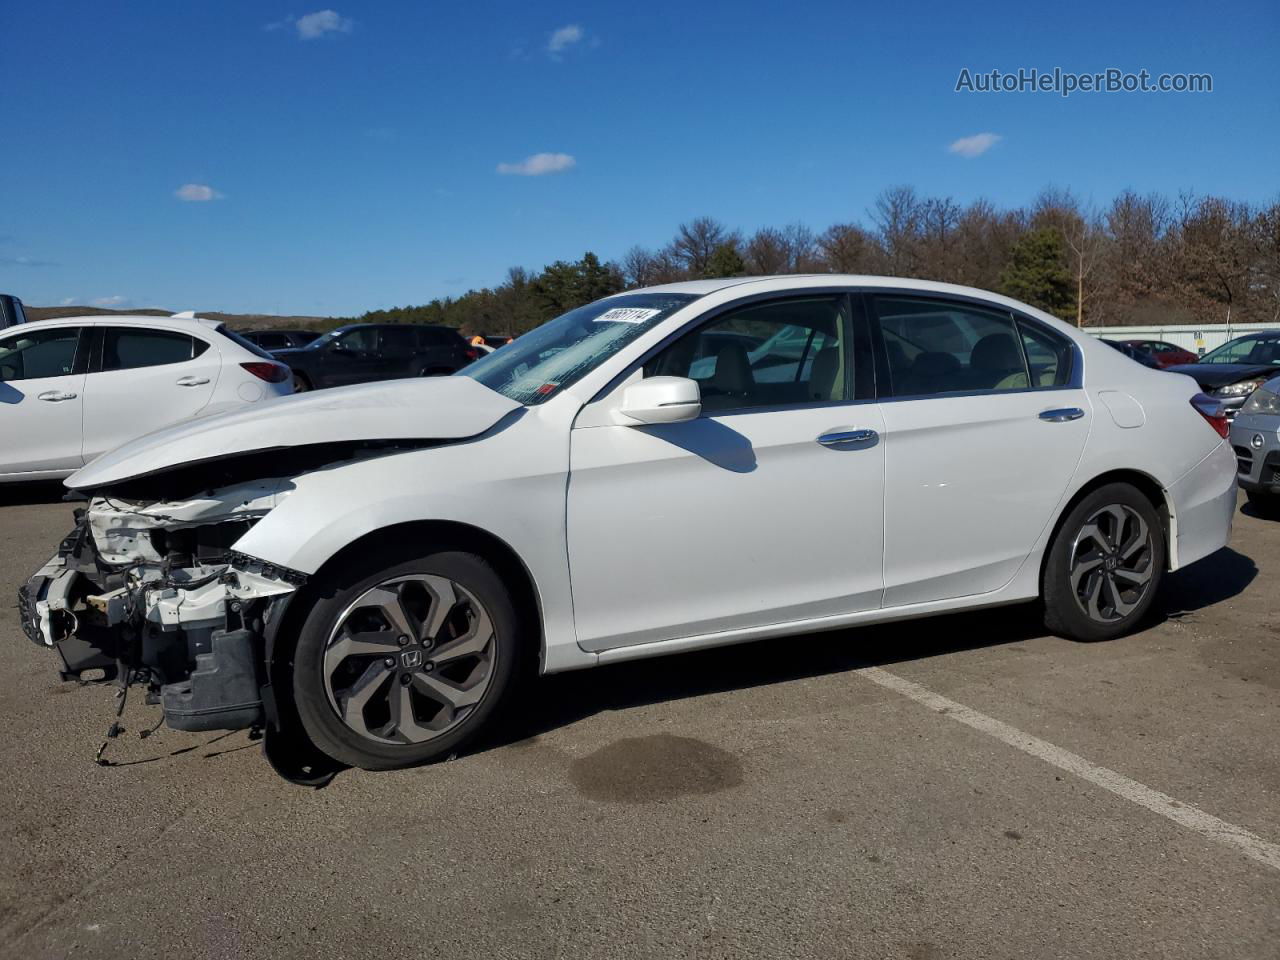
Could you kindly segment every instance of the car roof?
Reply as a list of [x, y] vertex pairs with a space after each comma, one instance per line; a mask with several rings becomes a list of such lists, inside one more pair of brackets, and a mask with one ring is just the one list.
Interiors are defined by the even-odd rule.
[[127, 315], [111, 315], [103, 314], [56, 318], [33, 321], [18, 325], [25, 329], [42, 329], [69, 326], [100, 325], [144, 326], [173, 331], [211, 333], [223, 325], [221, 321], [204, 318], [186, 318], [167, 316]]
[[988, 290], [935, 281], [870, 275], [830, 274], [785, 274], [774, 275], [686, 281], [635, 289], [616, 295], [621, 296], [636, 293], [662, 292], [704, 295], [732, 287], [758, 286], [761, 292], [768, 292], [773, 289], [784, 290], [795, 281], [820, 279], [835, 287], [883, 288], [965, 296], [1011, 303], [1018, 302]]

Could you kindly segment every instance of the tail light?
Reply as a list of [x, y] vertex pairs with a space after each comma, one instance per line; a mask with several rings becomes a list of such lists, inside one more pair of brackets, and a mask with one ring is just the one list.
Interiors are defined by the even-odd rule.
[[1227, 407], [1220, 401], [1203, 393], [1198, 393], [1190, 399], [1190, 403], [1212, 428], [1224, 439], [1228, 438], [1230, 430], [1230, 422], [1227, 415]]
[[264, 381], [271, 383], [279, 383], [286, 382], [290, 377], [290, 371], [288, 367], [276, 363], [260, 361], [243, 362], [239, 365], [246, 371]]

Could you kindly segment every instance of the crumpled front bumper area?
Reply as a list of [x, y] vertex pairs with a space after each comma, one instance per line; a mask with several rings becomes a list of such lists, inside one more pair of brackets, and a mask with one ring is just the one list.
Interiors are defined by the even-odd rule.
[[[58, 552], [17, 591], [23, 631], [34, 643], [57, 652], [63, 680], [145, 685], [148, 702], [162, 706], [167, 725], [182, 730], [226, 730], [260, 726], [267, 722], [265, 647], [288, 602], [305, 577], [235, 552], [230, 546], [266, 511], [220, 511], [216, 502], [195, 509], [186, 504], [143, 505], [95, 500], [87, 510], [77, 511], [77, 526], [59, 545]], [[253, 501], [239, 492], [226, 501], [242, 508]]]

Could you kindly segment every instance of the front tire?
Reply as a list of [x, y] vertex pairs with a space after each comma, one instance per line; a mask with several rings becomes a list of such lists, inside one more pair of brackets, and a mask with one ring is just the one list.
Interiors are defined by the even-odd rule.
[[1046, 627], [1055, 634], [1081, 641], [1097, 641], [1115, 638], [1134, 629], [1148, 613], [1160, 587], [1165, 567], [1165, 542], [1160, 518], [1150, 501], [1135, 487], [1117, 482], [1100, 488], [1084, 497], [1065, 518], [1049, 548], [1042, 588]]
[[293, 687], [298, 713], [307, 734], [320, 749], [342, 763], [372, 770], [406, 767], [452, 754], [490, 726], [511, 695], [521, 672], [523, 640], [511, 595], [492, 566], [479, 555], [456, 550], [444, 550], [389, 564], [369, 551], [345, 565], [318, 585], [320, 597], [301, 628], [293, 662]]
[[292, 377], [293, 393], [299, 393], [306, 392], [312, 389], [312, 385], [306, 377], [300, 374], [295, 372]]

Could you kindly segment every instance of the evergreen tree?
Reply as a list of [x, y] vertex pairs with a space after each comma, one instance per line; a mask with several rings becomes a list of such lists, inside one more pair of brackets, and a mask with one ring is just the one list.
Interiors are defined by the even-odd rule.
[[724, 278], [745, 275], [747, 267], [735, 245], [727, 241], [717, 246], [710, 258], [703, 274], [704, 278]]
[[1008, 262], [1000, 276], [1000, 292], [1037, 307], [1064, 319], [1071, 320], [1074, 315], [1074, 295], [1071, 275], [1066, 266], [1064, 244], [1060, 233], [1055, 229], [1047, 227], [1029, 232], [1015, 242], [1010, 250]]

